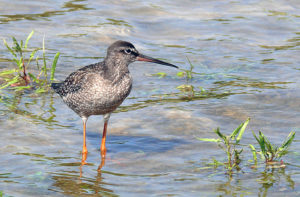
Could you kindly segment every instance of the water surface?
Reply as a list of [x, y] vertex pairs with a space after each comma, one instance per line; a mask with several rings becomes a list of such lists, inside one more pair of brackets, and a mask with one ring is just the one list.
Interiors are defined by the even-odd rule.
[[[100, 144], [102, 125], [102, 116], [96, 116], [89, 119], [87, 128], [88, 164], [80, 169], [82, 138], [82, 123], [79, 117], [64, 105], [59, 96], [53, 93], [38, 95], [31, 93], [23, 94], [8, 90], [1, 90], [2, 100], [0, 104], [1, 145], [0, 192], [6, 196], [200, 196], [298, 196], [300, 191], [299, 161], [300, 101], [299, 81], [300, 61], [299, 55], [300, 23], [299, 12], [300, 4], [297, 0], [259, 1], [152, 1], [148, 2], [132, 1], [37, 1], [16, 1], [0, 0], [0, 38], [10, 40], [10, 35], [23, 40], [34, 29], [35, 33], [29, 43], [30, 47], [41, 47], [44, 35], [47, 52], [47, 59], [51, 60], [56, 52], [62, 53], [57, 66], [56, 79], [61, 81], [71, 72], [83, 66], [102, 60], [105, 55], [107, 46], [117, 39], [131, 41], [141, 53], [151, 56], [161, 58], [184, 69], [190, 69], [189, 59], [194, 66], [192, 79], [188, 81], [184, 78], [177, 77], [177, 69], [146, 63], [134, 63], [129, 66], [134, 79], [134, 84], [132, 92], [122, 105], [110, 118], [107, 145], [108, 151], [105, 165], [100, 173], [96, 171], [100, 162]], [[219, 126], [224, 133], [229, 133], [248, 117], [252, 118], [242, 141], [245, 151], [242, 170], [230, 177], [223, 168], [207, 168], [213, 157], [223, 161], [227, 158], [215, 144], [197, 141], [195, 137], [214, 137], [213, 129]], [[292, 146], [290, 154], [282, 158], [288, 167], [284, 169], [271, 169], [261, 165], [256, 169], [251, 169], [251, 153], [246, 145], [255, 143], [251, 131], [257, 132], [262, 131], [276, 144], [280, 144], [290, 131], [296, 131], [296, 140]], [[0, 48], [0, 69], [12, 68], [13, 64], [7, 60], [12, 58], [1, 43]], [[194, 94], [184, 93], [175, 87], [188, 83], [194, 87]], [[161, 78], [153, 75], [159, 72], [167, 73], [165, 77]]]

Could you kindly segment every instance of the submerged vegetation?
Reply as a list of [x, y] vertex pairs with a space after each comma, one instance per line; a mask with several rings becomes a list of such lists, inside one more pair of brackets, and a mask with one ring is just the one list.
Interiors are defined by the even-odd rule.
[[[177, 72], [176, 77], [179, 77], [180, 79], [184, 78], [185, 80], [186, 81], [182, 84], [176, 87], [181, 93], [180, 95], [182, 98], [182, 96], [187, 99], [190, 99], [202, 97], [208, 97], [212, 96], [212, 92], [208, 92], [202, 87], [197, 87], [191, 83], [194, 77], [194, 75], [199, 75], [200, 73], [193, 72], [194, 66], [191, 62], [187, 56], [187, 60], [189, 64], [189, 69], [181, 69], [179, 70], [181, 71]], [[162, 72], [158, 72], [158, 73], [151, 75], [153, 76], [157, 76], [160, 78], [166, 77], [167, 75], [166, 73]], [[165, 95], [168, 96], [173, 96], [171, 95]]]
[[[44, 39], [43, 38], [42, 55], [42, 59], [35, 55], [42, 48], [29, 48], [28, 45], [29, 41], [35, 32], [33, 30], [28, 36], [25, 42], [22, 40], [18, 42], [16, 38], [12, 37], [13, 46], [9, 46], [5, 39], [3, 40], [4, 44], [10, 53], [13, 57], [11, 61], [14, 62], [15, 68], [11, 69], [5, 70], [0, 71], [0, 89], [8, 88], [8, 87], [18, 91], [26, 89], [34, 89], [36, 93], [41, 93], [50, 91], [50, 82], [53, 81], [57, 63], [60, 53], [58, 52], [54, 57], [52, 64], [50, 68], [47, 67], [45, 49]], [[34, 72], [28, 72], [29, 68], [31, 65], [34, 59], [36, 63], [36, 69], [30, 69]], [[42, 60], [42, 65], [39, 64], [40, 60]]]
[[218, 162], [218, 163], [223, 165], [231, 172], [234, 168], [238, 170], [240, 169], [239, 165], [241, 162], [241, 153], [243, 152], [243, 148], [239, 149], [237, 147], [241, 144], [239, 144], [241, 139], [248, 124], [250, 119], [248, 118], [245, 122], [239, 125], [230, 135], [226, 135], [222, 133], [221, 133], [219, 128], [218, 128], [213, 131], [217, 134], [218, 138], [197, 138], [198, 140], [212, 142], [216, 142], [221, 149], [226, 153], [227, 157], [227, 162], [225, 163]]
[[[179, 72], [172, 76], [164, 72], [160, 72], [150, 75], [159, 78], [166, 78], [172, 80], [176, 80], [178, 85], [176, 86], [176, 90], [173, 90], [170, 92], [162, 94], [153, 94], [151, 97], [160, 98], [160, 102], [165, 101], [175, 102], [190, 101], [208, 99], [220, 99], [225, 98], [231, 95], [242, 94], [251, 94], [254, 92], [260, 92], [266, 89], [285, 89], [287, 84], [290, 84], [291, 82], [276, 81], [274, 82], [265, 81], [251, 77], [243, 76], [234, 74], [239, 68], [228, 68], [230, 73], [222, 71], [215, 70], [215, 72], [207, 69], [207, 66], [201, 64], [197, 66], [197, 69], [205, 70], [201, 72], [195, 70], [196, 67], [187, 56], [188, 68], [186, 69], [181, 68]], [[202, 85], [207, 84], [209, 85]]]
[[[228, 170], [228, 174], [232, 176], [232, 171], [234, 168], [240, 171], [241, 167], [240, 165], [241, 163], [241, 158], [243, 150], [242, 148], [238, 149], [237, 147], [245, 146], [240, 143], [241, 139], [248, 124], [250, 119], [248, 118], [245, 122], [239, 125], [230, 135], [226, 135], [222, 133], [219, 128], [215, 129], [214, 131], [219, 138], [197, 138], [198, 140], [217, 143], [220, 148], [226, 153], [227, 158], [227, 162], [220, 162], [213, 158], [213, 165], [216, 167], [222, 164]], [[249, 144], [250, 149], [251, 149], [255, 165], [256, 167], [258, 162], [257, 159], [257, 153], [259, 153], [264, 161], [265, 165], [274, 165], [270, 168], [284, 168], [285, 166], [282, 160], [279, 163], [278, 161], [280, 158], [288, 153], [288, 149], [295, 137], [295, 132], [290, 132], [290, 133], [280, 147], [274, 145], [270, 143], [270, 142], [260, 130], [258, 138], [253, 132], [254, 137], [258, 143], [260, 150], [259, 152], [256, 151], [255, 147], [251, 144]]]

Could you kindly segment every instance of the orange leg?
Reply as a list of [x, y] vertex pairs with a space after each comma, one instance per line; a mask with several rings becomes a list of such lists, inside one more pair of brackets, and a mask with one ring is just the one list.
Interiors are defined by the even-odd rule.
[[106, 152], [106, 148], [105, 144], [106, 140], [107, 127], [108, 121], [105, 121], [104, 124], [103, 133], [101, 145], [100, 151], [101, 149], [101, 155], [105, 154]]
[[82, 157], [82, 165], [85, 165], [86, 163], [87, 156], [88, 152], [86, 145], [86, 126], [87, 118], [82, 118], [83, 122], [83, 142]]
[[107, 121], [105, 121], [104, 124], [103, 134], [102, 138], [101, 149], [100, 147], [101, 155], [101, 162], [98, 168], [98, 171], [101, 171], [102, 168], [105, 164], [106, 150], [105, 143], [106, 139], [107, 127]]
[[106, 150], [105, 142], [106, 142], [107, 126], [110, 115], [111, 114], [105, 114], [104, 117], [104, 122], [103, 133], [101, 145], [100, 149], [101, 153], [101, 163], [98, 168], [98, 171], [101, 171], [101, 169], [104, 165], [105, 164]]

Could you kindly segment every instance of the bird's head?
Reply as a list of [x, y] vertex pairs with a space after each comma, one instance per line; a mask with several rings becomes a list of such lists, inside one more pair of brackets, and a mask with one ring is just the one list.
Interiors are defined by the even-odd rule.
[[172, 64], [153, 58], [142, 54], [137, 51], [133, 44], [130, 43], [125, 41], [117, 41], [110, 45], [110, 46], [107, 51], [107, 56], [106, 58], [114, 61], [118, 61], [126, 64], [127, 65], [135, 61], [142, 61], [155, 63], [173, 67], [178, 68], [178, 67]]

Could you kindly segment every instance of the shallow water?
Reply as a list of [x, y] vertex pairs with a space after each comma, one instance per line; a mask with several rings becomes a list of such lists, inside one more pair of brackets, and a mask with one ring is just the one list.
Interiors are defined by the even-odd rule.
[[[29, 44], [32, 47], [41, 47], [44, 35], [47, 52], [47, 59], [51, 60], [56, 52], [62, 53], [57, 66], [56, 79], [61, 81], [71, 72], [83, 66], [102, 60], [108, 45], [114, 41], [120, 39], [132, 42], [140, 52], [150, 56], [157, 57], [186, 69], [190, 69], [189, 59], [194, 66], [193, 77], [190, 81], [176, 76], [177, 69], [146, 63], [136, 63], [129, 65], [134, 79], [134, 85], [131, 94], [111, 117], [109, 125], [107, 144], [108, 151], [105, 165], [100, 173], [96, 171], [101, 160], [99, 150], [102, 126], [102, 117], [97, 116], [89, 118], [87, 130], [88, 164], [80, 169], [82, 138], [82, 123], [79, 117], [64, 105], [59, 96], [53, 93], [39, 95], [33, 94], [21, 94], [8, 90], [1, 90], [2, 100], [0, 104], [1, 145], [0, 192], [6, 196], [145, 196], [242, 196], [298, 196], [300, 191], [299, 155], [300, 107], [299, 74], [300, 4], [298, 0], [258, 1], [153, 1], [149, 2], [131, 1], [43, 1], [16, 1], [0, 0], [0, 38], [10, 40], [10, 35], [23, 40], [32, 30], [36, 31]], [[219, 126], [224, 133], [229, 133], [248, 117], [252, 118], [241, 142], [245, 145], [242, 171], [235, 173], [230, 177], [223, 168], [207, 168], [214, 158], [225, 162], [226, 157], [215, 144], [198, 141], [195, 137], [214, 137], [213, 129]], [[251, 153], [246, 145], [255, 143], [251, 131], [257, 132], [260, 130], [276, 144], [281, 144], [290, 131], [296, 131], [296, 141], [292, 144], [289, 155], [282, 157], [286, 165], [285, 169], [271, 169], [261, 165], [256, 169], [251, 169]], [[12, 68], [11, 57], [1, 43], [0, 48], [0, 69]], [[187, 83], [194, 86], [194, 95], [182, 92], [176, 87]], [[152, 75], [163, 71], [167, 76], [162, 78]]]

